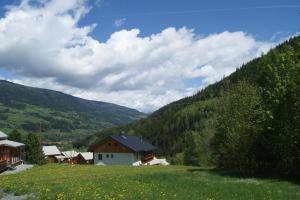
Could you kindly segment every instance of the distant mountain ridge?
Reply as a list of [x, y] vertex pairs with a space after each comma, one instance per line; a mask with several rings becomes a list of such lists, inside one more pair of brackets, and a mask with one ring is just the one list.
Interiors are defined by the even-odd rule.
[[[96, 132], [104, 128], [125, 124], [145, 116], [145, 114], [133, 109], [110, 103], [88, 100], [76, 97], [56, 91], [52, 90], [31, 87], [13, 83], [5, 80], [0, 80], [0, 128], [8, 131], [12, 129], [17, 129], [26, 132], [34, 132], [39, 130], [39, 122], [42, 122], [42, 131], [45, 132], [46, 138], [53, 139], [66, 138], [64, 139], [72, 138], [72, 132], [79, 137], [82, 134], [91, 134], [91, 132]], [[57, 135], [54, 138], [51, 134]]]

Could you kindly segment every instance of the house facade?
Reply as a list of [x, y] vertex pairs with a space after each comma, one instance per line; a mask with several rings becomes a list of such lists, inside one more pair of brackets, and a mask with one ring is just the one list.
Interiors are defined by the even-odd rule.
[[6, 134], [0, 131], [0, 172], [8, 167], [14, 167], [18, 165], [23, 163], [22, 156], [24, 151], [24, 147], [25, 145], [21, 143], [12, 141], [7, 139], [8, 137]]
[[94, 164], [99, 165], [138, 165], [147, 162], [151, 161], [154, 157], [154, 153], [155, 147], [145, 141], [140, 137], [132, 135], [115, 135], [108, 137], [96, 144], [91, 146], [89, 149], [89, 151], [93, 152]]

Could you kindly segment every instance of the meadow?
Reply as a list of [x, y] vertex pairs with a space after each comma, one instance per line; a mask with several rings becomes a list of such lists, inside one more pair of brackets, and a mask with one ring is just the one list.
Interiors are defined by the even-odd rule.
[[17, 174], [0, 176], [0, 188], [7, 192], [14, 192], [18, 195], [27, 194], [34, 194], [30, 199], [112, 199], [184, 199], [215, 200], [252, 200], [256, 199], [263, 200], [293, 200], [300, 199], [300, 185], [290, 182], [271, 179], [264, 179], [233, 177], [226, 175], [222, 175], [211, 170], [194, 167], [178, 166], [152, 166], [136, 167], [114, 166], [105, 167], [99, 166], [61, 165], [50, 164], [43, 166], [37, 166], [27, 171]]

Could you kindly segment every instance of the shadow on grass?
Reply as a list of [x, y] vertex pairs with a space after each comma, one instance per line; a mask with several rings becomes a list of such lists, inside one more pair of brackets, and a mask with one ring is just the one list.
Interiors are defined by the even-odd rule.
[[264, 180], [271, 180], [280, 182], [281, 181], [287, 181], [297, 185], [300, 185], [300, 177], [290, 176], [285, 176], [272, 173], [258, 174], [245, 174], [239, 173], [232, 171], [228, 171], [222, 170], [215, 168], [191, 168], [187, 169], [187, 171], [192, 173], [195, 172], [206, 172], [215, 175], [224, 176], [228, 177], [245, 179], [248, 178], [254, 178]]

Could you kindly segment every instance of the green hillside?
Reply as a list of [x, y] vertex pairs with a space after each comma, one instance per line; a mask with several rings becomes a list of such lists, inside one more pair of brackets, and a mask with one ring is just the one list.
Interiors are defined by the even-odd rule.
[[125, 124], [137, 119], [145, 116], [144, 114], [136, 110], [113, 104], [87, 100], [71, 96], [60, 92], [49, 90], [30, 87], [12, 83], [7, 81], [0, 80], [0, 130], [10, 132], [11, 130], [16, 129], [24, 133], [33, 132], [40, 132], [40, 123], [41, 123], [42, 131], [45, 139], [57, 140], [66, 139], [74, 139], [93, 134], [104, 128]]
[[222, 168], [250, 173], [279, 172], [285, 174], [294, 174], [300, 167], [300, 72], [300, 37], [295, 37], [273, 49], [265, 55], [242, 66], [234, 73], [220, 81], [207, 87], [193, 96], [182, 99], [163, 107], [148, 117], [137, 121], [125, 126], [105, 130], [94, 136], [90, 136], [77, 145], [86, 145], [95, 141], [107, 134], [116, 133], [122, 130], [131, 133], [141, 135], [158, 147], [158, 155], [167, 156], [173, 163], [199, 165], [216, 165]]

